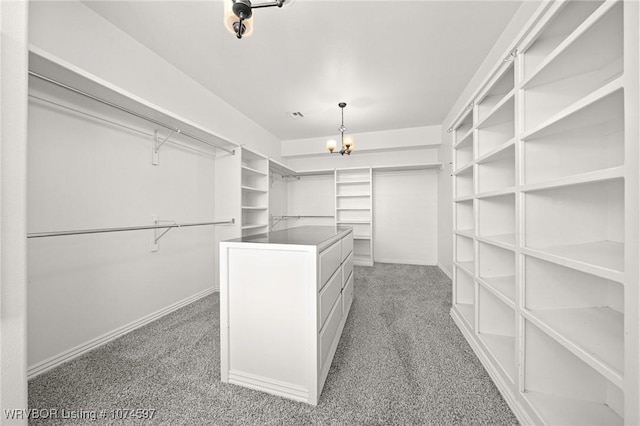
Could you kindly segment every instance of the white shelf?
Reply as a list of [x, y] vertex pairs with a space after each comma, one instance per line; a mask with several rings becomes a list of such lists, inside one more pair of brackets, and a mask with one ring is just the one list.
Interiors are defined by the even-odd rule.
[[508, 117], [508, 114], [503, 117], [497, 118], [492, 120], [493, 117], [502, 112], [502, 108], [509, 103], [512, 105], [506, 107], [513, 111], [513, 105], [515, 94], [515, 89], [511, 89], [506, 95], [499, 95], [495, 97], [500, 99], [491, 110], [487, 114], [478, 124], [477, 127], [481, 128], [496, 124], [494, 122], [504, 122], [501, 120], [507, 121], [504, 117]]
[[558, 188], [569, 186], [584, 184], [610, 181], [611, 180], [620, 179], [624, 177], [624, 167], [620, 166], [581, 174], [533, 184], [524, 185], [521, 187], [521, 191], [526, 192], [532, 192], [542, 190]]
[[577, 113], [597, 102], [615, 93], [623, 88], [623, 79], [619, 77], [571, 104], [566, 107], [534, 127], [521, 134], [521, 139], [526, 140], [534, 138], [547, 129], [559, 122], [566, 119], [572, 115]]
[[531, 405], [538, 411], [540, 416], [547, 424], [554, 425], [582, 425], [580, 426], [624, 425], [624, 420], [608, 407], [604, 404], [569, 398], [554, 395], [528, 391], [524, 393], [525, 398], [530, 401]]
[[476, 160], [476, 164], [482, 164], [506, 158], [507, 157], [511, 157], [514, 155], [512, 151], [511, 153], [509, 149], [515, 146], [515, 137], [505, 143], [490, 151], [485, 154], [481, 157]]
[[250, 173], [262, 176], [267, 176], [268, 173], [246, 166], [242, 166], [242, 170]]
[[[588, 69], [599, 68], [603, 62], [609, 62], [615, 57], [617, 44], [612, 40], [606, 44], [596, 44], [600, 49], [593, 53], [588, 47], [593, 45], [593, 41], [589, 36], [593, 35], [602, 37], [601, 34], [593, 34], [598, 27], [609, 25], [605, 30], [618, 30], [620, 39], [622, 36], [621, 13], [619, 25], [616, 25], [615, 17], [607, 14], [620, 3], [608, 1], [579, 26], [539, 64], [537, 68], [522, 82], [521, 87], [526, 88], [545, 83], [551, 80], [561, 79], [572, 76], [571, 72], [574, 72], [574, 67], [567, 69], [565, 63], [575, 63], [584, 68]], [[611, 22], [602, 22], [607, 18]]]
[[593, 308], [558, 309], [548, 310], [530, 310], [531, 315], [538, 321], [565, 339], [584, 351], [584, 355], [579, 355], [586, 363], [593, 364], [591, 360], [585, 358], [590, 357], [603, 364], [604, 368], [599, 368], [600, 373], [619, 386], [623, 385], [624, 357], [624, 315], [607, 307], [597, 307]]
[[470, 146], [472, 143], [473, 139], [472, 137], [473, 133], [473, 129], [469, 129], [461, 138], [458, 142], [455, 143], [454, 147], [455, 149], [459, 149], [465, 146]]
[[468, 323], [473, 330], [474, 326], [474, 305], [472, 304], [465, 304], [459, 303], [454, 305], [458, 310], [461, 314], [462, 316]]
[[472, 173], [473, 169], [474, 162], [472, 161], [462, 167], [458, 169], [453, 171], [454, 176], [467, 174]]
[[340, 220], [335, 222], [338, 224], [371, 224], [371, 221], [369, 220]]
[[241, 208], [244, 210], [267, 210], [268, 208], [269, 207], [251, 206], [242, 206]]
[[608, 269], [614, 271], [623, 272], [624, 266], [624, 244], [619, 242], [607, 241], [596, 242], [541, 248], [537, 250], [559, 258], [564, 258], [574, 260], [578, 262], [593, 265], [600, 268]]
[[334, 182], [338, 185], [343, 184], [369, 184], [371, 183], [370, 180], [355, 180], [351, 181], [338, 181]]
[[509, 302], [510, 307], [514, 309], [515, 297], [515, 276], [503, 276], [499, 277], [481, 277], [480, 281], [486, 288], [505, 301]]
[[467, 229], [465, 230], [454, 230], [455, 234], [463, 236], [470, 238], [474, 238], [475, 237], [475, 233], [473, 229]]
[[492, 235], [481, 236], [477, 236], [478, 241], [480, 241], [495, 245], [503, 248], [512, 249], [515, 247], [515, 234], [511, 233], [510, 234]]
[[514, 382], [516, 375], [515, 348], [515, 338], [511, 336], [507, 336], [485, 333], [478, 333], [479, 338], [485, 345], [496, 360], [498, 364], [506, 374], [511, 381]]
[[371, 240], [371, 236], [369, 235], [354, 235], [354, 240]]
[[369, 211], [372, 209], [368, 208], [336, 208], [336, 210], [341, 211]]
[[256, 229], [259, 228], [268, 227], [268, 224], [246, 224], [241, 227], [242, 230]]
[[490, 191], [483, 192], [476, 194], [476, 198], [487, 198], [498, 197], [498, 196], [514, 194], [516, 188], [512, 187], [508, 187], [506, 188], [498, 189]]
[[474, 275], [475, 267], [475, 263], [472, 259], [472, 261], [456, 261], [455, 263], [462, 269], [470, 275], [472, 276]]
[[339, 194], [335, 196], [338, 198], [357, 198], [370, 197], [370, 194], [349, 194], [347, 195]]
[[267, 190], [262, 189], [246, 186], [241, 186], [242, 190], [250, 192], [262, 193], [266, 193], [269, 191]]

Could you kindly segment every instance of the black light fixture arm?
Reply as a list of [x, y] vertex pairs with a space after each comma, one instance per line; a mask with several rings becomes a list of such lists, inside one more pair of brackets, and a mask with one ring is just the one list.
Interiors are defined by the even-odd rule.
[[233, 0], [233, 4], [232, 9], [234, 13], [239, 19], [239, 21], [234, 23], [233, 27], [236, 33], [237, 38], [241, 39], [247, 27], [243, 23], [243, 21], [252, 18], [252, 9], [270, 7], [282, 7], [285, 1], [286, 0], [278, 0], [270, 2], [256, 4], [252, 4], [251, 0]]

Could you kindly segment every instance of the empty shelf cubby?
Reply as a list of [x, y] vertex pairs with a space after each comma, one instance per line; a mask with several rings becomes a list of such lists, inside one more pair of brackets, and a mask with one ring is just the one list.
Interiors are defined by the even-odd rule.
[[594, 360], [599, 369], [607, 373], [611, 370], [622, 381], [624, 366], [624, 289], [621, 283], [609, 280], [527, 256], [525, 262], [525, 308], [538, 321], [546, 326], [569, 344], [575, 345], [587, 361]]
[[592, 25], [584, 27], [584, 31], [570, 44], [566, 46], [562, 54], [553, 58], [529, 80], [524, 83], [524, 131], [530, 131], [587, 96], [596, 96], [592, 93], [623, 74], [623, 2], [618, 2]]
[[565, 2], [562, 9], [550, 22], [540, 34], [536, 37], [535, 41], [524, 50], [524, 58], [523, 62], [525, 79], [530, 77], [553, 51], [564, 42], [566, 38], [576, 30], [583, 22], [587, 18], [597, 9], [602, 5], [603, 1], [597, 1], [575, 1]]
[[477, 199], [478, 217], [479, 226], [478, 231], [478, 235], [487, 239], [500, 243], [510, 245], [515, 245], [515, 194], [507, 194], [503, 195]]
[[456, 281], [454, 298], [456, 306], [462, 315], [472, 328], [474, 327], [474, 320], [475, 288], [473, 278], [464, 270], [456, 266]]
[[455, 239], [455, 249], [456, 255], [455, 259], [458, 264], [465, 269], [472, 275], [475, 273], [474, 244], [473, 239], [465, 236], [457, 235]]
[[486, 285], [490, 290], [511, 303], [515, 303], [515, 252], [488, 244], [479, 243], [478, 252], [478, 263], [479, 277]]
[[524, 142], [524, 174], [525, 184], [533, 184], [541, 182], [551, 182], [556, 179], [604, 170], [624, 165], [624, 95], [621, 89], [560, 120], [526, 138]]
[[515, 183], [515, 147], [512, 143], [504, 148], [487, 158], [479, 161], [477, 174], [478, 184], [478, 192], [482, 193], [514, 187]]
[[474, 216], [473, 200], [464, 200], [466, 201], [455, 202], [455, 213], [456, 221], [455, 226], [457, 231], [473, 234], [475, 229]]
[[623, 425], [624, 399], [622, 390], [551, 338], [530, 322], [525, 321], [525, 345], [524, 396], [536, 411], [545, 424], [570, 425]]
[[515, 330], [516, 326], [515, 311], [491, 293], [482, 287], [478, 288], [478, 322], [477, 326], [479, 339], [487, 348], [496, 361], [498, 365], [512, 382], [515, 382], [516, 372], [516, 360], [515, 355], [516, 351]]
[[525, 247], [537, 249], [554, 257], [574, 260], [594, 267], [617, 271], [624, 271], [624, 182], [621, 178], [612, 180], [527, 192], [525, 196]]

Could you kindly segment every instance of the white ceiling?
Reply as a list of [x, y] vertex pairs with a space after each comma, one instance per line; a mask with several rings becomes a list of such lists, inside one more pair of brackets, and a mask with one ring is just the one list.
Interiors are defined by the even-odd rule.
[[[221, 1], [85, 1], [86, 5], [123, 30], [282, 140], [334, 135], [340, 123], [339, 101], [346, 101], [345, 126], [354, 133], [442, 124], [443, 119], [520, 5], [521, 1], [427, 1], [295, 0], [281, 9], [267, 8], [254, 10], [254, 34], [240, 41], [223, 27], [223, 5]], [[287, 113], [301, 111], [306, 118], [293, 121]]]

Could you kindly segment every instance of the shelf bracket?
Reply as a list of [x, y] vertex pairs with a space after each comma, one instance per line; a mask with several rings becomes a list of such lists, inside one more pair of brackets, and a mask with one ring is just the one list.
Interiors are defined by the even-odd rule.
[[509, 55], [502, 61], [505, 62], [511, 62], [516, 58], [517, 54], [517, 49], [514, 49], [513, 51], [509, 53]]
[[155, 226], [159, 226], [162, 223], [170, 223], [174, 225], [174, 226], [166, 228], [162, 233], [158, 227], [154, 229], [152, 245], [151, 251], [156, 253], [159, 249], [159, 240], [170, 231], [175, 227], [179, 227], [181, 226], [174, 221], [160, 220], [158, 216], [154, 215], [152, 217]]
[[180, 129], [175, 129], [160, 142], [160, 137], [158, 134], [158, 130], [154, 131], [154, 139], [152, 147], [152, 165], [159, 165], [159, 150], [168, 140], [174, 133], [180, 133]]

